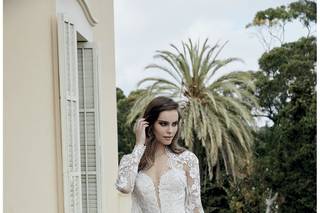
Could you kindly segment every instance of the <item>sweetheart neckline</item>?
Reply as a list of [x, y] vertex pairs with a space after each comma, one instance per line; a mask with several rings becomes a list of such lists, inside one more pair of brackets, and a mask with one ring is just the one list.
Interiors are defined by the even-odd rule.
[[[159, 176], [159, 184], [157, 184], [157, 188], [159, 188], [162, 178], [162, 177], [166, 175], [170, 172], [172, 171], [170, 170], [176, 170], [172, 168], [169, 169], [167, 169], [164, 173]], [[151, 177], [147, 174], [144, 172], [139, 173], [145, 176], [147, 176], [147, 177], [153, 184], [155, 188], [156, 185], [153, 180], [152, 177]]]
[[[172, 171], [176, 170], [178, 169], [172, 168], [169, 169], [162, 174], [160, 175], [159, 180], [159, 184], [157, 184], [157, 187], [153, 180], [149, 175], [144, 172], [140, 172], [140, 174], [141, 174], [147, 177], [147, 178], [152, 184], [153, 190], [155, 194], [156, 198], [156, 204], [159, 210], [161, 210], [160, 199], [160, 191], [162, 179], [164, 176], [168, 174]], [[157, 189], [159, 190], [156, 190]]]
[[[161, 175], [160, 174], [159, 180], [159, 184], [157, 184], [157, 188], [159, 188], [161, 186], [162, 178], [168, 174], [172, 171], [176, 170], [176, 171], [180, 172], [184, 172], [186, 171], [174, 168], [170, 168]], [[154, 188], [156, 188], [156, 185], [153, 180], [149, 175], [144, 172], [139, 172], [139, 174], [146, 176], [149, 181], [150, 179], [150, 181], [153, 185]]]

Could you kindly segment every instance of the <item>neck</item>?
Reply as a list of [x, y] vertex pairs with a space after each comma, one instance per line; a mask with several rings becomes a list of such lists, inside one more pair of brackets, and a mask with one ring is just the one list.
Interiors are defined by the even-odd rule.
[[161, 144], [162, 143], [157, 143], [156, 151], [155, 152], [155, 156], [156, 158], [162, 156], [165, 152], [165, 145]]

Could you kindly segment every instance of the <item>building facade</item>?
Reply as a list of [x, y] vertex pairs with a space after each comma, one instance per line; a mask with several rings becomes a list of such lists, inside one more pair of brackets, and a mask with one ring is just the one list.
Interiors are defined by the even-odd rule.
[[117, 173], [117, 138], [114, 33], [113, 0], [34, 0], [28, 1], [4, 0], [4, 97], [4, 143], [3, 148], [4, 158], [4, 213], [84, 213], [129, 212], [129, 196], [119, 194], [115, 189], [114, 184]]

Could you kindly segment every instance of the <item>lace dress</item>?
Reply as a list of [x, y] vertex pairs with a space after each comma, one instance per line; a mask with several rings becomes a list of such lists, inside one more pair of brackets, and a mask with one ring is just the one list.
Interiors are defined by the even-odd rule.
[[119, 167], [118, 177], [115, 185], [118, 190], [124, 193], [132, 193], [132, 202], [131, 213], [203, 213], [200, 192], [200, 180], [198, 159], [195, 154], [187, 150], [180, 154], [172, 153], [167, 147], [165, 150], [168, 164], [166, 169], [160, 177], [158, 184], [155, 184], [150, 176], [142, 170], [138, 172], [138, 166], [145, 149], [145, 145], [136, 145], [131, 154], [125, 155], [121, 159]]

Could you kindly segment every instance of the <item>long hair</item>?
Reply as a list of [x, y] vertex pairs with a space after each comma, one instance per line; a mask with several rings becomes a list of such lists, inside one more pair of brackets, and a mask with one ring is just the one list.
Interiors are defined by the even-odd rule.
[[154, 164], [156, 147], [156, 143], [155, 136], [153, 132], [154, 128], [154, 125], [158, 118], [160, 113], [163, 111], [172, 110], [177, 110], [178, 114], [178, 129], [170, 145], [166, 145], [170, 151], [174, 153], [179, 154], [185, 151], [186, 149], [178, 145], [178, 140], [180, 136], [180, 125], [181, 115], [179, 109], [179, 104], [167, 97], [161, 96], [155, 98], [148, 104], [146, 108], [143, 116], [150, 125], [146, 128], [146, 148], [144, 153], [140, 161], [138, 169], [139, 171], [141, 170], [150, 168]]

